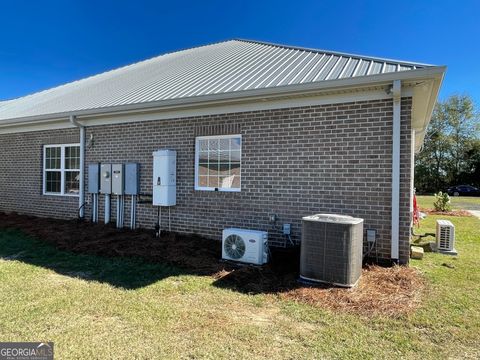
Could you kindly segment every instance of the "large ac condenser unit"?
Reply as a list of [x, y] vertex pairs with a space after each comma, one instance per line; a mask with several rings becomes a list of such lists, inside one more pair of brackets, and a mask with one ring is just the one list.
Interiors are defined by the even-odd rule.
[[363, 240], [363, 219], [355, 218], [349, 216], [326, 214], [312, 215], [302, 218], [302, 230], [300, 276], [301, 280], [329, 283], [340, 286], [349, 287], [355, 286], [360, 277], [362, 268]]

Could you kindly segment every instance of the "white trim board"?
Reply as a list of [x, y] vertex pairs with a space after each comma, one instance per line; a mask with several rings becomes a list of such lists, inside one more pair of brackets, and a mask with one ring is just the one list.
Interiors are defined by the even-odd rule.
[[[121, 124], [146, 121], [164, 120], [171, 119], [245, 112], [311, 106], [345, 103], [363, 101], [387, 99], [391, 99], [392, 95], [387, 94], [384, 88], [380, 89], [333, 94], [329, 94], [305, 97], [290, 97], [280, 99], [221, 105], [199, 106], [181, 109], [168, 109], [163, 111], [145, 112], [139, 112], [126, 114], [110, 115], [103, 115], [83, 117], [78, 120], [81, 124], [88, 127], [95, 126]], [[18, 124], [9, 126], [0, 124], [0, 134], [4, 134], [74, 128], [68, 120], [62, 119], [50, 119], [52, 120], [34, 121], [20, 125]], [[401, 91], [406, 96], [413, 96], [413, 89], [407, 88]]]
[[401, 71], [381, 74], [358, 76], [351, 78], [336, 79], [292, 85], [286, 85], [255, 89], [189, 97], [166, 99], [142, 103], [127, 104], [89, 109], [70, 109], [50, 114], [40, 114], [25, 116], [2, 118], [0, 125], [11, 125], [53, 119], [65, 119], [72, 115], [81, 118], [112, 114], [153, 111], [176, 108], [177, 109], [207, 105], [215, 105], [263, 100], [267, 101], [271, 99], [299, 96], [313, 96], [328, 93], [354, 92], [376, 87], [389, 86], [395, 79], [416, 84], [435, 78], [443, 78], [446, 68], [442, 66], [436, 66], [406, 71]]

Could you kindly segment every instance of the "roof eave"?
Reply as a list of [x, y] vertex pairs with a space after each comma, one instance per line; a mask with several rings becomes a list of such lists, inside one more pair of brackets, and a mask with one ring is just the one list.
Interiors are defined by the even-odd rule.
[[[319, 82], [268, 88], [257, 89], [184, 98], [149, 102], [107, 107], [72, 111], [66, 112], [0, 120], [0, 127], [21, 125], [27, 123], [67, 119], [73, 114], [79, 118], [84, 118], [109, 114], [115, 114], [127, 112], [139, 112], [169, 109], [177, 109], [199, 106], [252, 101], [265, 100], [286, 96], [309, 95], [335, 90], [350, 90], [367, 86], [387, 84], [395, 80], [426, 80], [440, 78], [442, 79], [446, 69], [445, 65], [411, 70], [364, 76], [352, 78], [328, 80]], [[438, 87], [434, 97], [434, 101], [438, 93]], [[427, 126], [429, 119], [425, 119]]]
[[[330, 91], [350, 91], [371, 86], [389, 85], [393, 80], [412, 81], [417, 81], [421, 84], [431, 82], [432, 86], [430, 90], [425, 92], [424, 96], [414, 96], [414, 108], [418, 109], [413, 128], [417, 131], [416, 151], [420, 148], [423, 137], [421, 132], [427, 127], [446, 68], [444, 65], [433, 67], [390, 73], [371, 75], [345, 79], [328, 80], [314, 83], [250, 90], [177, 99], [108, 107], [26, 117], [1, 120], [0, 127], [14, 127], [29, 124], [47, 123], [68, 120], [69, 116], [74, 115], [78, 118], [87, 120], [88, 118], [114, 114], [155, 111], [190, 108], [201, 106], [213, 106], [219, 104], [231, 104], [243, 102], [268, 100], [277, 98], [308, 95], [312, 96]], [[420, 103], [428, 95], [428, 106], [421, 108], [415, 105]]]
[[415, 153], [419, 153], [422, 147], [427, 127], [428, 127], [438, 96], [445, 75], [446, 67], [442, 67], [443, 71], [434, 75], [433, 77], [415, 86], [413, 90], [412, 105], [412, 129], [415, 130]]

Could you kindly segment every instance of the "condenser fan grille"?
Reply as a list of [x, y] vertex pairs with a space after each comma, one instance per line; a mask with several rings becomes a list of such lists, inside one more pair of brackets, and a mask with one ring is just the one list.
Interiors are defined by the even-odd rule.
[[225, 252], [230, 258], [235, 259], [239, 259], [243, 257], [246, 249], [244, 240], [239, 236], [234, 234], [232, 234], [227, 237], [224, 242], [224, 248]]

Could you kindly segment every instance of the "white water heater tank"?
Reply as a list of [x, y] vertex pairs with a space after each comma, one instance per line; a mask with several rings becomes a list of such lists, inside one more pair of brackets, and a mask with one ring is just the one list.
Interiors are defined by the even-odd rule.
[[165, 149], [167, 150], [160, 150], [153, 152], [153, 206], [171, 206], [176, 205], [176, 150]]

